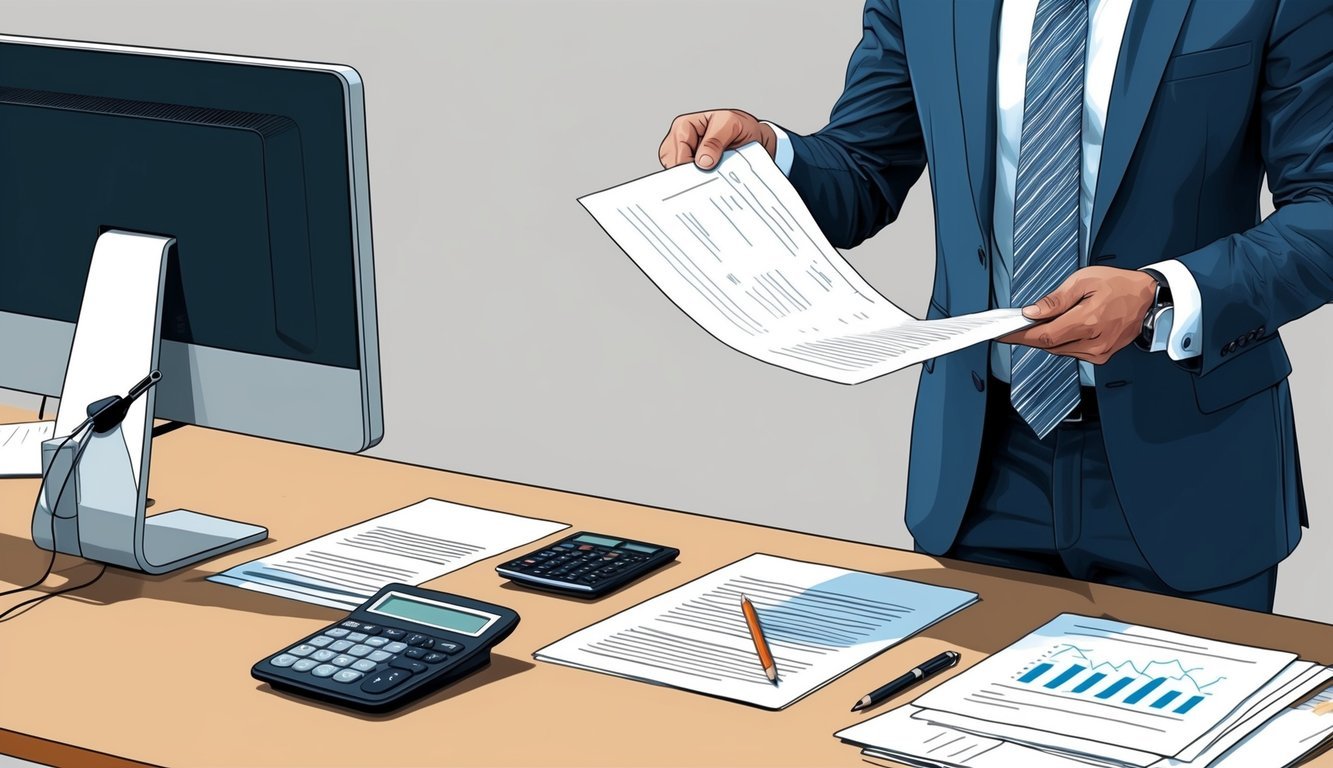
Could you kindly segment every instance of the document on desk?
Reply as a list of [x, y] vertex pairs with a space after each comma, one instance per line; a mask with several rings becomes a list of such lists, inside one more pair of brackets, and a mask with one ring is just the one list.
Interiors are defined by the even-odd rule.
[[725, 153], [718, 166], [707, 172], [689, 163], [580, 198], [585, 208], [666, 296], [714, 337], [736, 350], [767, 363], [834, 382], [856, 384], [1032, 325], [1017, 309], [1002, 309], [936, 320], [917, 320], [873, 289], [829, 243], [794, 188], [758, 143]]
[[[1085, 768], [1090, 765], [1117, 767], [1123, 764], [1086, 755], [1070, 755], [924, 721], [921, 708], [910, 703], [837, 732], [835, 736], [848, 743], [862, 747], [865, 756], [934, 768]], [[1226, 740], [1220, 740], [1191, 761], [1164, 758], [1152, 763], [1152, 768], [1282, 768], [1293, 765], [1333, 737], [1333, 688], [1326, 688], [1295, 706], [1284, 706], [1275, 712], [1254, 710], [1250, 720], [1234, 724]], [[1308, 680], [1322, 679], [1325, 686], [1333, 670], [1305, 662], [1315, 673], [1304, 676]]]
[[428, 498], [420, 502], [210, 576], [208, 580], [349, 611], [358, 606], [388, 583], [399, 582], [417, 585], [511, 549], [526, 545], [569, 526], [563, 523], [525, 517]]
[[1228, 748], [1227, 737], [1239, 738], [1326, 677], [1327, 669], [1296, 660], [1295, 654], [1240, 645], [1102, 619], [1065, 614], [920, 697], [913, 703], [922, 708], [915, 716], [937, 724], [1116, 764], [1146, 766], [1168, 758], [1187, 763]]
[[41, 443], [53, 437], [54, 421], [37, 421], [11, 424], [0, 424], [0, 477], [39, 477], [42, 473]]
[[[781, 709], [830, 682], [862, 662], [976, 601], [976, 593], [761, 554], [755, 554], [572, 634], [534, 653], [536, 659], [647, 682], [675, 687], [772, 709]], [[741, 596], [749, 597], [756, 610], [779, 674], [776, 686], [766, 678], [741, 609]]]

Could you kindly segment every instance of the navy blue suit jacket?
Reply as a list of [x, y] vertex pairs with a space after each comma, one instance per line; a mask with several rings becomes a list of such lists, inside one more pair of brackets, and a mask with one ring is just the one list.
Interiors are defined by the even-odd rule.
[[[1167, 258], [1180, 258], [1198, 282], [1202, 300], [1203, 354], [1187, 365], [1128, 346], [1096, 370], [1096, 387], [1111, 471], [1128, 523], [1146, 559], [1168, 585], [1187, 592], [1230, 583], [1270, 567], [1294, 549], [1306, 519], [1288, 377], [1291, 368], [1277, 329], [1333, 299], [1333, 13], [1327, 0], [1136, 0], [1130, 13], [1111, 93], [1089, 241], [1089, 263], [1133, 269]], [[996, 137], [995, 76], [1000, 0], [868, 0], [862, 40], [851, 58], [844, 90], [826, 127], [810, 136], [793, 136], [791, 180], [834, 245], [851, 248], [892, 221], [923, 168], [928, 168], [935, 204], [937, 255], [930, 318], [983, 311], [989, 304]], [[983, 424], [988, 348], [980, 344], [924, 365], [916, 399], [905, 519], [919, 546], [933, 554], [947, 553], [956, 535], [975, 479]], [[1260, 222], [1258, 195], [1266, 171], [1277, 211]]]

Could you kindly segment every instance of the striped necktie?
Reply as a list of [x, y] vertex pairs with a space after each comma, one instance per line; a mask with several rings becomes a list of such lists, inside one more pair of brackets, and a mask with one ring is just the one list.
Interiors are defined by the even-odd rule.
[[[1028, 306], [1052, 291], [1079, 267], [1079, 208], [1084, 71], [1088, 12], [1086, 0], [1040, 0], [1034, 22], [1028, 62], [1021, 140], [1016, 182], [1011, 307]], [[1011, 371], [1011, 403], [1041, 439], [1056, 427], [1080, 401], [1077, 359], [1023, 346], [1015, 346]]]

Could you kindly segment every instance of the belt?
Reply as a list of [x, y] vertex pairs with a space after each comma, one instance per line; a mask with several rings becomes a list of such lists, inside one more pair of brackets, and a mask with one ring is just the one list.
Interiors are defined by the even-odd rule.
[[[1066, 424], [1089, 422], [1099, 422], [1100, 418], [1095, 387], [1081, 386], [1080, 391], [1081, 396], [1079, 402], [1068, 415], [1059, 423]], [[1017, 416], [1011, 404], [1010, 384], [995, 378], [991, 377], [988, 383], [993, 396], [1003, 400], [1004, 404]]]

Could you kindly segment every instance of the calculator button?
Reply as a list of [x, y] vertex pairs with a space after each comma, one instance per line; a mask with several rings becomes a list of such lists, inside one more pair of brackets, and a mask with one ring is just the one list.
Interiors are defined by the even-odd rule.
[[290, 654], [284, 653], [270, 660], [271, 664], [278, 667], [288, 667], [293, 665], [299, 658]]
[[463, 646], [459, 644], [442, 640], [440, 640], [435, 643], [435, 650], [448, 654], [456, 653], [462, 650]]
[[414, 646], [422, 644], [427, 638], [425, 635], [417, 633], [411, 633], [404, 641], [407, 645]]
[[400, 684], [413, 674], [407, 670], [390, 668], [369, 675], [361, 686], [361, 690], [368, 693], [380, 693]]
[[326, 630], [323, 634], [329, 637], [337, 639], [347, 636], [350, 632], [350, 630], [343, 628], [335, 628]]
[[338, 654], [326, 649], [321, 649], [311, 654], [310, 658], [319, 662], [327, 662], [335, 658]]
[[361, 623], [353, 620], [347, 620], [343, 622], [339, 626], [354, 630], [355, 629], [360, 629]]
[[372, 651], [367, 658], [372, 661], [377, 662], [382, 662], [393, 657], [393, 654], [382, 650]]
[[561, 548], [570, 549], [574, 548], [575, 546], [572, 542], [564, 542], [559, 545]]
[[394, 668], [407, 670], [413, 673], [418, 674], [427, 671], [428, 667], [423, 663], [409, 659], [403, 658], [397, 658], [390, 662], [390, 667]]
[[328, 649], [337, 652], [344, 652], [355, 644], [347, 640], [337, 640], [328, 647]]
[[336, 682], [343, 683], [351, 683], [356, 681], [363, 677], [363, 672], [349, 669], [342, 669], [332, 676]]
[[350, 655], [357, 657], [363, 657], [372, 652], [373, 649], [370, 646], [362, 644], [357, 644], [346, 650], [346, 652]]
[[369, 637], [363, 642], [367, 645], [374, 647], [380, 647], [387, 644], [391, 641], [383, 637]]
[[318, 662], [307, 658], [305, 659], [300, 659], [292, 665], [292, 669], [297, 672], [306, 672], [318, 666]]
[[435, 664], [444, 661], [448, 656], [438, 652], [433, 651], [424, 654], [421, 658], [421, 661], [430, 664]]
[[361, 632], [353, 632], [345, 638], [355, 643], [360, 643], [367, 639], [368, 635]]
[[422, 659], [428, 652], [423, 649], [414, 647], [412, 648], [408, 648], [403, 654], [405, 657], [413, 659]]
[[289, 650], [288, 653], [294, 656], [301, 657], [309, 656], [317, 650], [314, 646], [307, 644], [301, 644]]
[[338, 655], [329, 662], [340, 668], [352, 665], [359, 660], [349, 655]]
[[330, 664], [322, 664], [312, 669], [311, 674], [317, 677], [330, 677], [338, 671], [338, 668]]
[[406, 634], [406, 632], [402, 630], [393, 628], [385, 628], [382, 632], [382, 636], [391, 640], [401, 640]]
[[360, 628], [360, 631], [368, 635], [377, 635], [382, 629], [377, 625], [363, 623]]
[[317, 648], [322, 648], [330, 644], [334, 641], [334, 638], [324, 635], [320, 635], [306, 640], [307, 644], [311, 645]]
[[404, 642], [392, 642], [384, 646], [383, 645], [383, 650], [391, 654], [401, 653], [403, 651], [408, 647]]
[[376, 662], [368, 658], [357, 660], [351, 664], [351, 668], [363, 672], [374, 670], [378, 666]]

